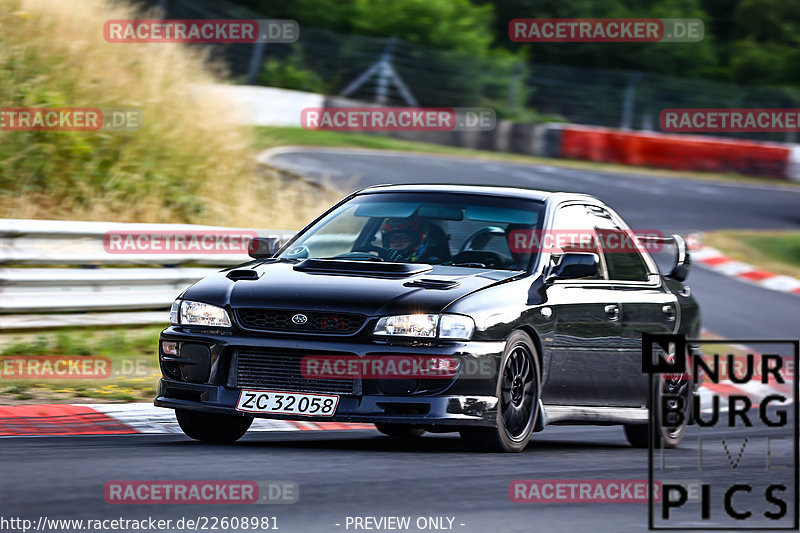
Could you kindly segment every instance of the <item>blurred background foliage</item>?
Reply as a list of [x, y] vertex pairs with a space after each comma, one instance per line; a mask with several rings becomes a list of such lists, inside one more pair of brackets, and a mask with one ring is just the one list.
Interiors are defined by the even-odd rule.
[[[416, 44], [481, 57], [501, 57], [505, 54], [523, 54], [527, 60], [539, 63], [610, 69], [638, 70], [658, 74], [756, 85], [773, 84], [797, 84], [800, 80], [800, 71], [797, 67], [800, 54], [800, 0], [794, 0], [404, 0], [296, 0], [290, 3], [271, 0], [230, 0], [234, 3], [273, 18], [294, 18], [302, 25], [344, 34], [377, 37], [395, 37]], [[625, 44], [599, 43], [545, 44], [519, 44], [508, 40], [508, 22], [515, 18], [567, 18], [571, 17], [608, 18], [624, 17], [645, 18], [701, 18], [705, 25], [705, 39], [699, 43]]]
[[[421, 106], [494, 107], [499, 117], [521, 122], [552, 120], [603, 126], [650, 130], [657, 129], [660, 111], [665, 108], [766, 107], [800, 107], [798, 56], [800, 52], [800, 0], [402, 0], [299, 0], [290, 3], [265, 0], [167, 0], [168, 16], [174, 18], [221, 16], [251, 18], [288, 18], [298, 20], [302, 29], [299, 43], [266, 45], [257, 76], [253, 75], [253, 44], [217, 48], [215, 56], [225, 61], [237, 81], [346, 96], [365, 101], [378, 101], [378, 76], [374, 76], [349, 93], [346, 88], [388, 52], [391, 64]], [[698, 18], [704, 22], [704, 40], [691, 43], [515, 43], [508, 38], [508, 23], [515, 18]], [[730, 134], [730, 136], [794, 142], [794, 134], [768, 133]], [[397, 90], [391, 89], [388, 104], [409, 105]]]

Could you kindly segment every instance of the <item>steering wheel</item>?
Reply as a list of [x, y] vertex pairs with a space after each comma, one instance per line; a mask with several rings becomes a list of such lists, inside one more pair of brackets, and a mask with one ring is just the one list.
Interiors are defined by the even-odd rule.
[[486, 241], [492, 236], [496, 236], [505, 237], [506, 232], [502, 228], [489, 226], [480, 229], [472, 233], [464, 242], [458, 251], [461, 252], [471, 250], [474, 244], [481, 246], [485, 245]]
[[503, 257], [501, 253], [485, 250], [465, 250], [455, 255], [452, 261], [454, 265], [465, 264], [469, 264], [482, 265], [488, 268], [504, 268], [504, 265], [508, 264], [508, 260]]
[[357, 252], [372, 252], [377, 253], [378, 257], [386, 261], [395, 262], [403, 262], [402, 255], [398, 251], [377, 246], [371, 245], [363, 247], [365, 248]]

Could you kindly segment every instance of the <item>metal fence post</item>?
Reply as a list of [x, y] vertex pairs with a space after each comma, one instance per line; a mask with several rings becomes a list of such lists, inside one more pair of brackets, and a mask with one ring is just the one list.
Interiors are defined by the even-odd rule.
[[633, 126], [633, 116], [636, 87], [642, 76], [642, 72], [636, 72], [630, 79], [625, 90], [620, 124], [620, 128], [624, 130], [630, 130]]
[[380, 104], [385, 104], [388, 99], [388, 91], [389, 83], [393, 83], [396, 88], [407, 105], [415, 107], [419, 105], [411, 92], [401, 78], [392, 65], [392, 54], [397, 39], [391, 36], [387, 41], [386, 46], [378, 61], [347, 86], [342, 92], [341, 95], [347, 97], [361, 86], [373, 75], [378, 75], [375, 101]]
[[519, 92], [519, 86], [522, 80], [522, 75], [523, 69], [521, 63], [516, 63], [510, 78], [507, 95], [506, 110], [509, 115], [514, 114], [517, 108], [516, 104]]
[[247, 78], [247, 83], [251, 85], [255, 83], [257, 75], [263, 59], [266, 43], [260, 41], [255, 43], [251, 57]]

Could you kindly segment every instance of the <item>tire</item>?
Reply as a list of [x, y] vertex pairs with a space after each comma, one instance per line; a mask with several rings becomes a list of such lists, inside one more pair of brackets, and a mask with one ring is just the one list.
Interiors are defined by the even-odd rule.
[[226, 444], [235, 442], [245, 434], [253, 421], [253, 417], [227, 415], [180, 409], [176, 409], [175, 412], [177, 420], [184, 434], [193, 439], [207, 443]]
[[404, 424], [376, 423], [375, 425], [378, 431], [388, 436], [400, 439], [411, 439], [419, 437], [425, 433], [424, 429]]
[[[693, 381], [685, 375], [683, 379], [666, 379], [661, 375], [656, 375], [653, 387], [654, 395], [649, 404], [654, 411], [653, 416], [653, 421], [662, 421], [653, 426], [653, 448], [676, 448], [684, 436], [693, 415], [692, 409], [693, 401]], [[684, 406], [682, 413], [682, 422], [675, 424], [664, 424], [662, 420], [661, 407], [661, 398], [664, 393], [677, 395], [683, 398]], [[624, 430], [627, 440], [634, 448], [647, 448], [649, 444], [649, 424], [639, 424], [637, 425], [625, 425]]]
[[496, 428], [461, 428], [460, 434], [463, 441], [471, 450], [483, 452], [506, 452], [515, 453], [523, 451], [527, 445], [539, 417], [540, 379], [540, 370], [538, 354], [531, 338], [526, 332], [515, 331], [508, 338], [501, 362], [496, 391], [498, 400], [497, 409]]

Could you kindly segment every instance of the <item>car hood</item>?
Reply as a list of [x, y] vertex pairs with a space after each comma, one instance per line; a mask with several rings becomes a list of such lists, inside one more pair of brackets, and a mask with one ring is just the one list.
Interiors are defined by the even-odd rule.
[[[264, 308], [352, 312], [375, 316], [379, 315], [414, 312], [440, 312], [454, 301], [468, 294], [521, 274], [515, 271], [443, 266], [431, 266], [427, 271], [406, 274], [381, 270], [390, 269], [392, 264], [370, 263], [364, 266], [368, 271], [355, 273], [337, 267], [337, 261], [330, 261], [323, 269], [303, 270], [296, 264], [284, 262], [269, 263], [234, 271], [239, 274], [244, 270], [257, 272], [259, 278], [233, 280], [228, 277], [232, 271], [225, 271], [202, 280], [185, 291], [181, 298], [236, 308]], [[252, 272], [243, 272], [252, 276]]]

